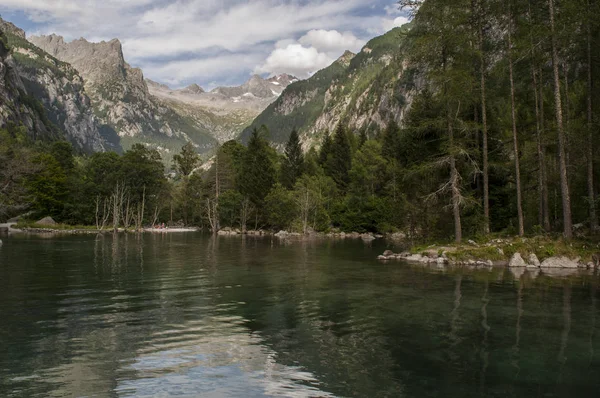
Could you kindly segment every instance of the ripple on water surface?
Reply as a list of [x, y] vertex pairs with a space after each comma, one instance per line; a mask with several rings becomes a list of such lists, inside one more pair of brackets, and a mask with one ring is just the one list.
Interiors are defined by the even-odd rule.
[[467, 270], [377, 263], [373, 258], [384, 248], [360, 242], [298, 242], [286, 245], [269, 239], [207, 237], [200, 234], [154, 235], [139, 236], [57, 237], [44, 240], [32, 237], [8, 237], [0, 249], [0, 397], [120, 396], [249, 397], [279, 396], [290, 397], [362, 396], [367, 397], [434, 397], [501, 396], [596, 397], [600, 387], [600, 335], [597, 331], [599, 278], [597, 274], [553, 275], [495, 269]]

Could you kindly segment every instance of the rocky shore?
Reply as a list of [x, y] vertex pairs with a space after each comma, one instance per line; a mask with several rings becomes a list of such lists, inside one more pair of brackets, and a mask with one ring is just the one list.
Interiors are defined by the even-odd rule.
[[260, 230], [251, 230], [242, 232], [240, 229], [226, 227], [222, 229], [218, 232], [218, 235], [223, 236], [236, 236], [240, 235], [261, 236], [273, 236], [282, 240], [289, 239], [294, 239], [298, 240], [302, 239], [321, 238], [353, 239], [361, 239], [364, 241], [372, 241], [377, 239], [384, 238], [384, 235], [367, 233], [350, 232], [352, 233], [341, 232], [319, 233], [312, 231], [306, 234], [281, 230], [281, 231], [275, 233], [270, 231]]
[[[528, 240], [524, 238], [520, 240], [499, 240], [481, 245], [471, 241], [465, 246], [430, 246], [423, 250], [415, 249], [411, 252], [407, 251], [398, 254], [388, 249], [376, 258], [383, 262], [394, 261], [398, 260], [413, 263], [456, 266], [522, 268], [531, 269], [598, 269], [600, 265], [600, 253], [597, 246], [582, 242], [576, 244], [557, 241], [534, 239]], [[536, 252], [544, 254], [539, 256]]]

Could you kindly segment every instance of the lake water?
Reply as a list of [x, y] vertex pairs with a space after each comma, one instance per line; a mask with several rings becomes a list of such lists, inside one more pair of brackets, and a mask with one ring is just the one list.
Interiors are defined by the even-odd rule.
[[374, 258], [386, 248], [385, 242], [323, 241], [282, 243], [271, 238], [213, 237], [200, 234], [164, 234], [49, 237], [4, 236], [0, 252], [0, 397], [331, 397], [600, 397], [600, 277], [596, 274], [557, 276], [521, 274], [502, 269], [441, 269], [397, 263], [380, 264]]

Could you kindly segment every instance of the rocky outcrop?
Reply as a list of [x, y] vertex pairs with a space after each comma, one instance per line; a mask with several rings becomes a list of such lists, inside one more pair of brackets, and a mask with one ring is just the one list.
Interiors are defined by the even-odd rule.
[[25, 126], [32, 138], [49, 140], [66, 139], [81, 151], [90, 152], [104, 151], [110, 145], [108, 140], [102, 135], [100, 127], [92, 111], [90, 100], [86, 95], [81, 77], [70, 65], [56, 59], [25, 40], [25, 33], [11, 24], [0, 19], [0, 28], [4, 32], [0, 57], [0, 121], [0, 128], [10, 123]]
[[191, 141], [199, 152], [206, 152], [215, 146], [216, 140], [204, 129], [178, 114], [152, 97], [141, 70], [130, 66], [124, 58], [120, 41], [116, 39], [106, 42], [92, 43], [82, 38], [68, 43], [61, 36], [51, 35], [49, 36], [33, 36], [29, 40], [58, 59], [72, 65], [82, 76], [96, 116], [103, 124], [115, 130], [121, 139], [123, 146], [127, 147], [139, 142], [158, 150], [162, 154], [165, 161], [169, 162], [175, 152], [179, 151], [184, 144]]

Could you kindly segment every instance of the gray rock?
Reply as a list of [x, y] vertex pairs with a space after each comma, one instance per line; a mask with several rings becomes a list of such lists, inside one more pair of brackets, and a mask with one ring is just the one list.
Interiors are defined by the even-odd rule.
[[280, 230], [282, 231], [280, 231], [273, 236], [275, 236], [279, 238], [285, 238], [290, 234], [286, 231]]
[[565, 257], [551, 257], [541, 262], [541, 268], [578, 268], [579, 266], [578, 261], [574, 261]]
[[541, 265], [540, 261], [534, 253], [531, 253], [528, 259], [528, 266], [536, 267], [540, 267]]
[[386, 250], [385, 252], [384, 250], [383, 256], [392, 256], [396, 254], [394, 252], [390, 250]]
[[[411, 262], [423, 262], [423, 256], [419, 254], [413, 254], [403, 258], [406, 259], [404, 260]], [[428, 262], [428, 259], [427, 260]]]
[[509, 263], [509, 267], [512, 268], [518, 268], [525, 267], [528, 265], [527, 264], [523, 259], [520, 253], [519, 254], [518, 252], [514, 254]]
[[372, 234], [363, 234], [359, 237], [364, 241], [372, 241], [376, 239]]
[[57, 222], [50, 217], [46, 217], [36, 222], [36, 224], [44, 226], [53, 226], [57, 225]]

